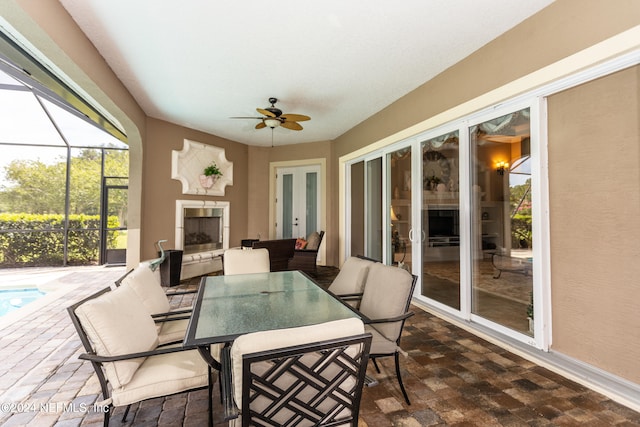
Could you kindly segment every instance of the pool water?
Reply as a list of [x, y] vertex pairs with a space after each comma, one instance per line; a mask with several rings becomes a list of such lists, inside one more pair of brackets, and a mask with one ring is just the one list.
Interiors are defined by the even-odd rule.
[[36, 300], [45, 295], [46, 294], [35, 288], [29, 289], [22, 289], [0, 290], [0, 317], [6, 314], [21, 308], [27, 304]]

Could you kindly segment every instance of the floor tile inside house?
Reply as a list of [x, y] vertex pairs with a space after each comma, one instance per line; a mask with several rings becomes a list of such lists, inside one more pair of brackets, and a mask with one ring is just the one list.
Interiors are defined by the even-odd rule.
[[[364, 389], [359, 426], [613, 426], [640, 426], [640, 414], [612, 401], [605, 397], [508, 352], [415, 307], [416, 315], [408, 320], [402, 342], [406, 357], [401, 357], [403, 375], [412, 405], [406, 406], [396, 381], [392, 359], [380, 359], [381, 374], [370, 366], [368, 374], [379, 380], [379, 385]], [[66, 306], [111, 283], [125, 271], [120, 268], [71, 269], [65, 274], [57, 274], [56, 280], [66, 292], [63, 296], [33, 312], [0, 325], [0, 356], [2, 371], [0, 378], [0, 426], [102, 426], [102, 414], [92, 409], [92, 405], [101, 399], [98, 383], [90, 365], [79, 360], [80, 343], [66, 312]], [[132, 407], [126, 423], [121, 422], [123, 408], [116, 408], [110, 425], [153, 426], [204, 426], [207, 421], [207, 394], [205, 390], [151, 400]], [[227, 425], [221, 420], [218, 389], [214, 386], [214, 419], [216, 425]], [[321, 282], [328, 283], [336, 269], [322, 269]], [[172, 301], [173, 306], [188, 305], [190, 300]], [[197, 281], [192, 280], [180, 286], [193, 286]]]

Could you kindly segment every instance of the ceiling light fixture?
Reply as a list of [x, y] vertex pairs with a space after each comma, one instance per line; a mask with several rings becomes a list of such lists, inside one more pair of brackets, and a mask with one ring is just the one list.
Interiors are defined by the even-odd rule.
[[264, 124], [272, 129], [273, 129], [279, 126], [280, 126], [281, 121], [276, 118], [265, 118], [264, 120]]

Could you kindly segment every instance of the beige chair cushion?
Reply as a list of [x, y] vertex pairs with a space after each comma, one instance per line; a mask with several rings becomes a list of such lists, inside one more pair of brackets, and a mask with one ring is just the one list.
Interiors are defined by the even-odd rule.
[[390, 340], [384, 337], [381, 333], [376, 330], [374, 325], [365, 325], [365, 333], [371, 333], [372, 337], [372, 340], [370, 352], [372, 354], [389, 354], [394, 353], [398, 348], [395, 340]]
[[307, 243], [305, 247], [305, 249], [310, 250], [318, 250], [320, 243], [320, 234], [317, 232], [311, 232], [307, 238]]
[[[369, 269], [362, 299], [360, 304], [359, 311], [370, 319], [381, 319], [397, 317], [404, 314], [407, 302], [411, 297], [410, 293], [412, 288], [413, 278], [411, 274], [405, 270], [394, 266], [388, 266], [381, 263], [373, 263]], [[386, 338], [392, 341], [396, 341], [401, 333], [401, 321], [389, 324], [375, 324], [374, 327]]]
[[257, 248], [255, 249], [249, 248], [243, 249], [230, 249], [225, 251], [223, 257], [223, 267], [225, 275], [244, 274], [270, 272], [269, 251], [265, 248]]
[[159, 345], [174, 342], [185, 340], [184, 339], [189, 320], [187, 319], [182, 319], [180, 320], [168, 321], [164, 321], [156, 324], [158, 327], [158, 331]]
[[159, 274], [159, 270], [151, 271], [148, 260], [141, 263], [131, 272], [122, 279], [121, 286], [130, 286], [138, 296], [150, 314], [167, 313], [170, 309], [170, 304], [165, 292], [161, 285]]
[[[145, 309], [133, 289], [122, 286], [113, 291], [108, 292], [79, 306], [75, 311], [95, 350], [97, 355], [108, 356], [122, 355], [152, 350], [158, 345], [158, 336], [156, 326], [150, 315]], [[112, 362], [104, 364], [106, 376], [114, 388], [118, 388], [130, 382], [140, 365], [144, 362], [145, 358], [139, 358], [130, 360]]]
[[364, 333], [364, 324], [359, 318], [349, 318], [341, 320], [303, 327], [257, 332], [240, 336], [234, 342], [231, 349], [232, 370], [235, 402], [238, 407], [242, 408], [242, 356], [246, 354], [304, 344], [357, 335]]
[[363, 291], [369, 268], [374, 263], [371, 261], [362, 259], [355, 257], [349, 257], [345, 262], [337, 275], [328, 289], [331, 292], [337, 295], [342, 295], [346, 294], [359, 293]]
[[114, 387], [112, 391], [113, 405], [118, 406], [123, 406], [143, 400], [177, 393], [196, 388], [208, 386], [208, 375], [207, 366], [197, 350], [190, 350], [148, 357], [144, 361], [134, 374], [130, 382], [120, 387]]

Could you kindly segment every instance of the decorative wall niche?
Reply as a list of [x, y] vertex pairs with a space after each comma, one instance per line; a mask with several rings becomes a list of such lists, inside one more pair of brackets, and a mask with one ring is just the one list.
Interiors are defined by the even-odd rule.
[[[181, 151], [175, 150], [172, 151], [172, 159], [171, 178], [178, 180], [182, 183], [182, 193], [186, 194], [220, 196], [224, 196], [226, 185], [233, 185], [233, 163], [228, 161], [225, 156], [225, 150], [221, 148], [185, 139], [183, 143], [183, 147]], [[205, 168], [213, 162], [215, 162], [222, 174], [211, 186], [205, 184], [201, 184], [201, 177]]]

